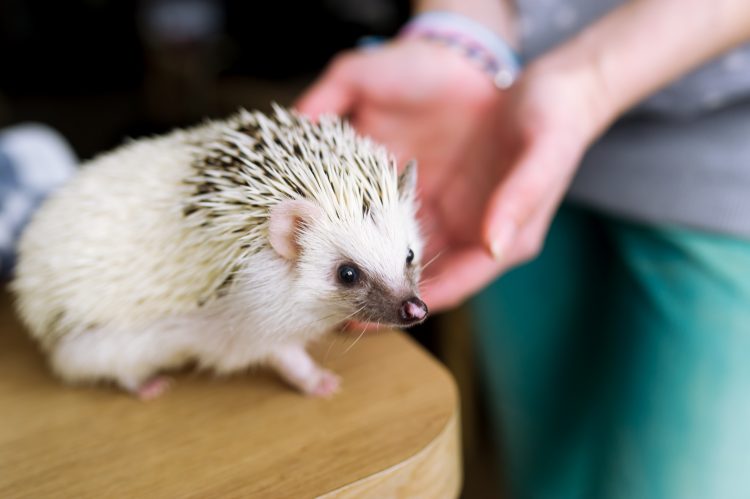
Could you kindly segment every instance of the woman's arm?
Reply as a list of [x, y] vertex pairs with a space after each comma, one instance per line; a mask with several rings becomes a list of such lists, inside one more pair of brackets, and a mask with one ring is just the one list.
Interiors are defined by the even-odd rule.
[[598, 83], [598, 98], [602, 103], [602, 126], [661, 88], [714, 57], [750, 40], [750, 0], [632, 0], [614, 10], [571, 40], [544, 56], [539, 63], [551, 69], [588, 71]]

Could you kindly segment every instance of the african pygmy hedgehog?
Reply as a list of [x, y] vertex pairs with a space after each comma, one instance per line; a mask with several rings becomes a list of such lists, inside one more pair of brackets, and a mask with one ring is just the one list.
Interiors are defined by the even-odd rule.
[[406, 326], [423, 321], [428, 309], [417, 295], [422, 247], [415, 215], [415, 164], [411, 161], [399, 177], [394, 157], [336, 117], [322, 117], [318, 123], [275, 106], [273, 115], [243, 111], [226, 120], [212, 122], [159, 137], [130, 142], [83, 165], [78, 175], [44, 203], [22, 236], [15, 279], [12, 284], [20, 316], [47, 353], [53, 370], [67, 382], [110, 380], [142, 398], [151, 398], [165, 390], [168, 380], [159, 374], [191, 362], [217, 373], [227, 373], [262, 364], [272, 367], [288, 382], [306, 394], [327, 396], [338, 390], [338, 377], [314, 363], [304, 346], [348, 319]]

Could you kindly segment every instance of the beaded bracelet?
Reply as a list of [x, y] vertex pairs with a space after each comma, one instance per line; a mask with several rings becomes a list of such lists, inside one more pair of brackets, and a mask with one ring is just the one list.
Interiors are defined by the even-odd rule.
[[462, 54], [474, 62], [491, 77], [497, 88], [504, 90], [513, 85], [521, 71], [520, 59], [513, 49], [498, 35], [480, 23], [470, 18], [457, 13], [445, 11], [432, 11], [417, 15], [404, 26], [398, 36], [402, 38], [420, 38], [434, 41], [459, 50]]

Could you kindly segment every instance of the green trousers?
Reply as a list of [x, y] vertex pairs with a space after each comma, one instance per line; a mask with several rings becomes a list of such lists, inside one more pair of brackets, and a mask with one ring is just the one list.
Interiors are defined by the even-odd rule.
[[505, 275], [472, 301], [476, 319], [477, 353], [494, 431], [516, 498], [750, 499], [750, 241], [680, 229], [649, 227], [602, 216], [566, 205], [556, 217], [541, 255], [536, 260]]

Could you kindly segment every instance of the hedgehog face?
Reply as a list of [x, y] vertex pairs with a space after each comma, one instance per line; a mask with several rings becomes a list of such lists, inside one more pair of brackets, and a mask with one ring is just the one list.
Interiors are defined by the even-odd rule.
[[407, 210], [398, 210], [394, 213], [372, 213], [370, 219], [357, 224], [340, 224], [337, 232], [343, 236], [326, 242], [327, 249], [336, 257], [322, 270], [328, 274], [318, 276], [331, 282], [333, 290], [332, 297], [336, 302], [347, 304], [348, 313], [356, 320], [402, 326], [410, 326], [423, 321], [427, 315], [427, 306], [420, 300], [418, 291], [422, 247], [417, 232], [411, 228], [416, 225]]
[[410, 326], [423, 321], [429, 311], [419, 297], [418, 288], [421, 270], [422, 243], [415, 218], [413, 170], [402, 175], [399, 184], [399, 199], [392, 204], [374, 207], [360, 216], [348, 217], [329, 216], [312, 201], [302, 200], [285, 201], [273, 209], [271, 214], [270, 237], [271, 245], [281, 256], [293, 262], [299, 289], [323, 311], [328, 315], [334, 313], [342, 320], [346, 319], [400, 326]]

